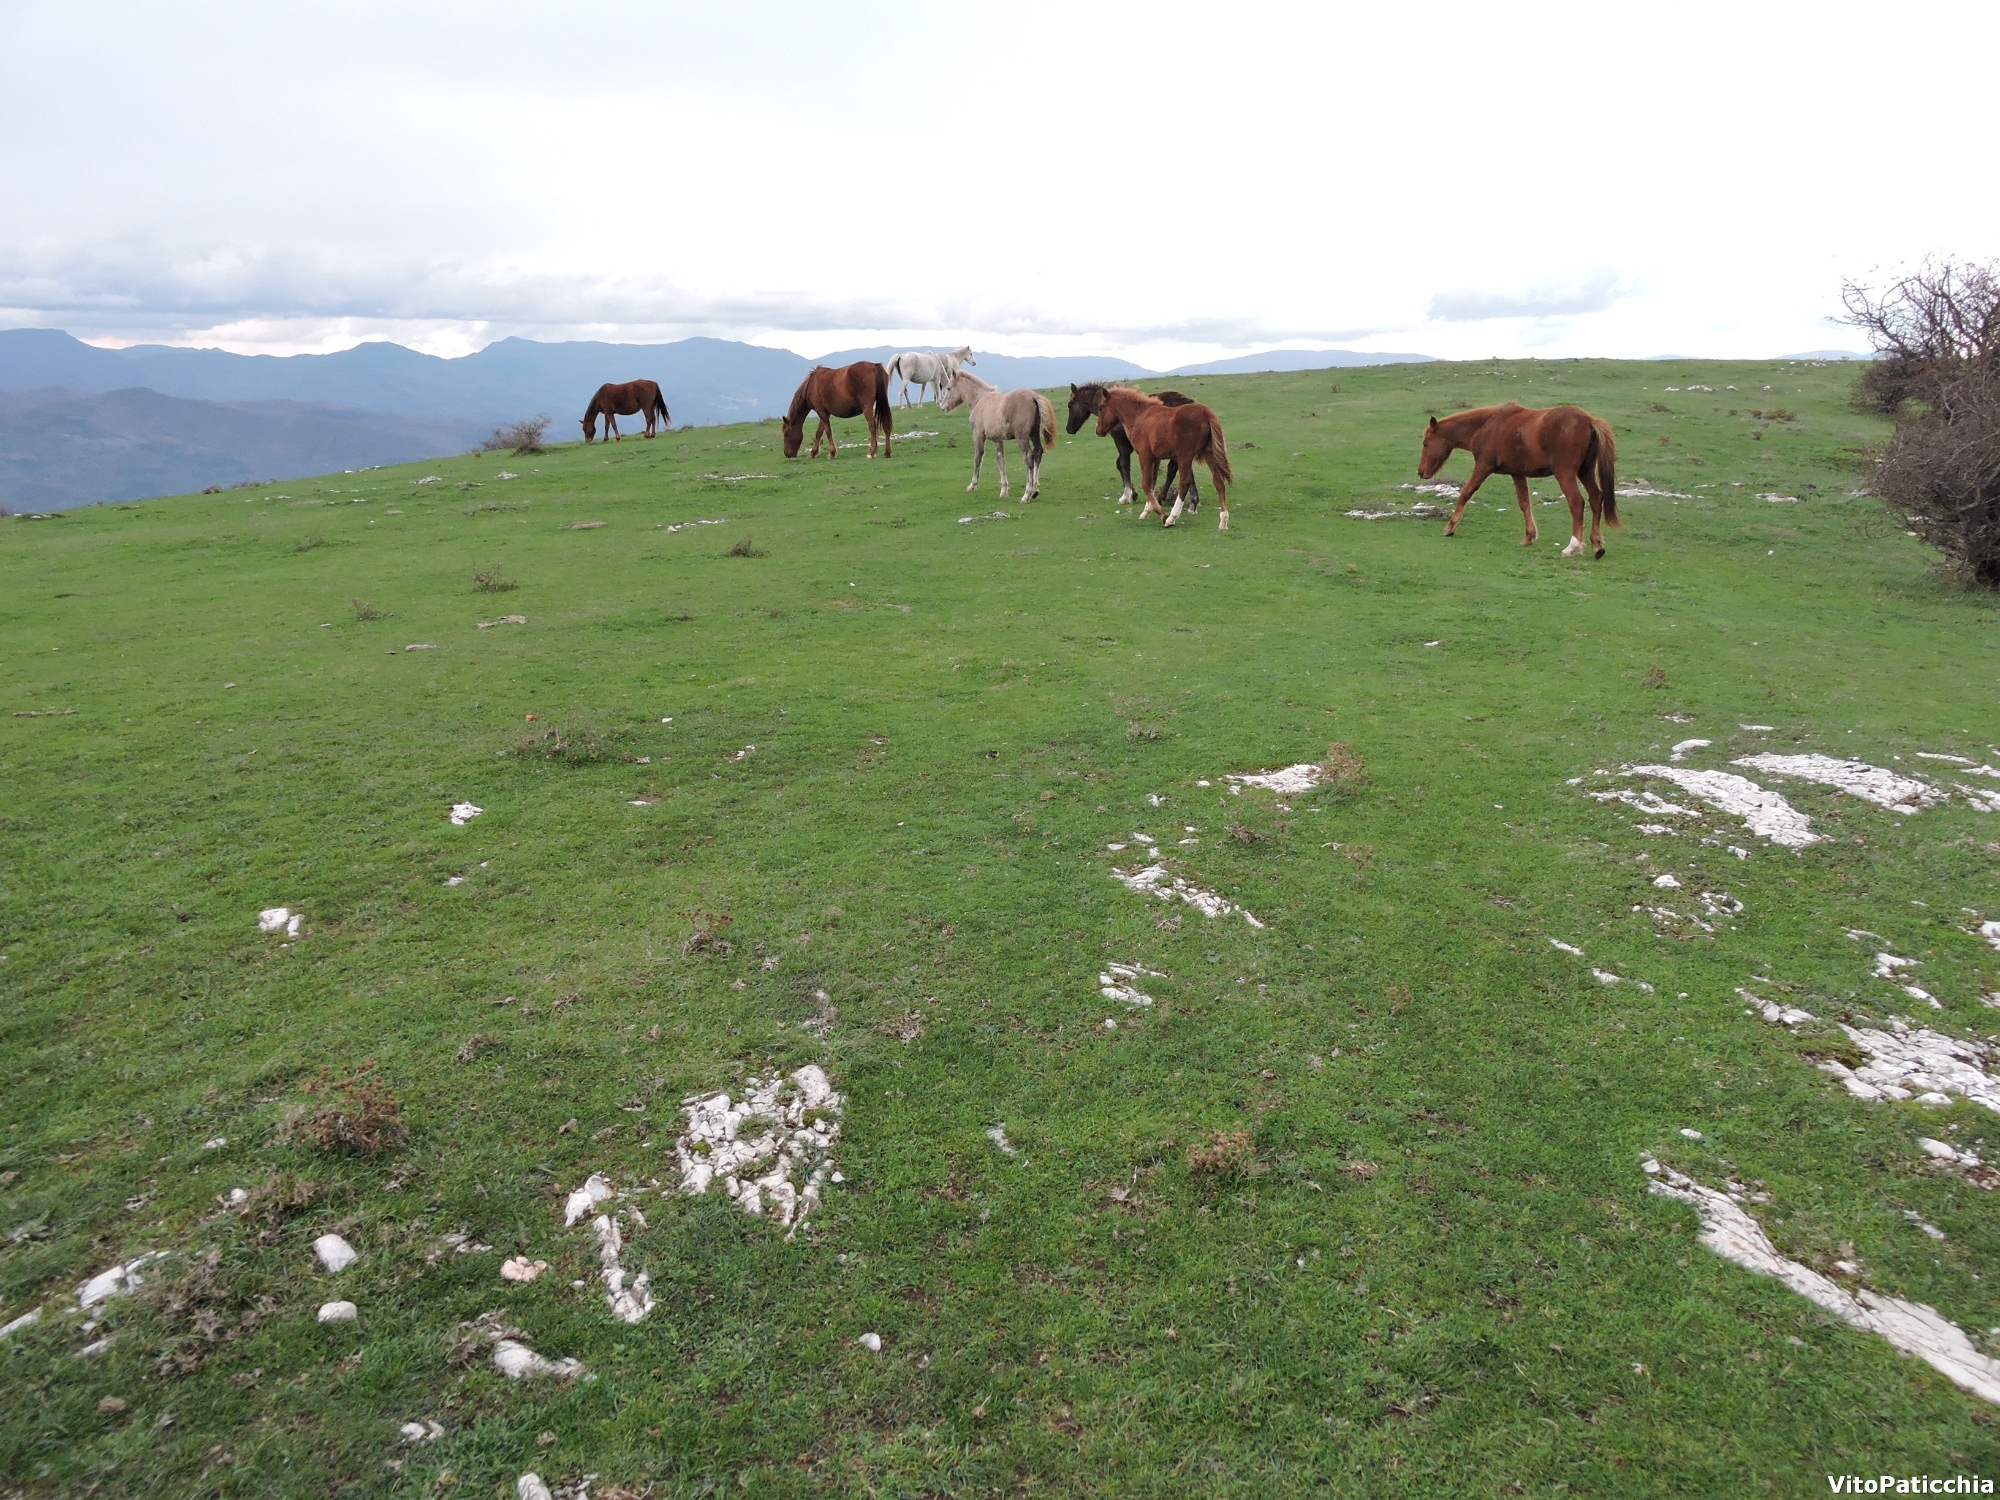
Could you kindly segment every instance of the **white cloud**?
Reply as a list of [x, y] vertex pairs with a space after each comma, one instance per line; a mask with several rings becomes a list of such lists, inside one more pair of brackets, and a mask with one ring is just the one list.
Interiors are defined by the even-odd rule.
[[[1982, 255], [2000, 243], [2000, 205], [1962, 190], [1951, 161], [1906, 153], [1870, 120], [1875, 61], [1819, 8], [1684, 6], [1667, 26], [1653, 13], [1555, 3], [1529, 29], [1490, 7], [1154, 6], [1136, 31], [1122, 15], [1022, 0], [1007, 10], [862, 11], [831, 25], [824, 7], [655, 5], [597, 17], [551, 5], [334, 3], [308, 10], [223, 0], [192, 9], [103, 0], [86, 19], [52, 6], [0, 10], [0, 188], [11, 208], [0, 250], [0, 317], [118, 342], [149, 338], [281, 350], [384, 335], [456, 350], [505, 335], [661, 339], [708, 332], [821, 351], [875, 332], [1031, 352], [1082, 347], [1204, 357], [1287, 342], [1444, 353], [1768, 354], [1847, 341], [1824, 326], [1842, 275], [1939, 249]], [[1968, 56], [2000, 40], [1991, 8], [1934, 4], [1923, 13]], [[1984, 124], [1975, 90], [1936, 91], [1933, 133], [1975, 139]], [[1897, 213], [1869, 212], [1868, 183], [1896, 181]]]

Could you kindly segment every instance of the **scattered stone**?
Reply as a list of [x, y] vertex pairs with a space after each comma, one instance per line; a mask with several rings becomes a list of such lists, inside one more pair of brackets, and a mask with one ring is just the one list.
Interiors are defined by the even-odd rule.
[[102, 1413], [113, 1414], [121, 1413], [127, 1409], [127, 1404], [124, 1399], [116, 1396], [104, 1396], [97, 1404], [97, 1410]]
[[880, 1353], [884, 1343], [879, 1333], [871, 1331], [860, 1335], [857, 1340], [858, 1344], [872, 1353]]
[[784, 1079], [746, 1079], [746, 1096], [733, 1102], [728, 1092], [682, 1101], [689, 1128], [674, 1145], [683, 1194], [700, 1195], [717, 1180], [746, 1213], [766, 1215], [790, 1228], [789, 1239], [820, 1205], [822, 1186], [833, 1169], [833, 1148], [840, 1135], [845, 1101], [818, 1066], [807, 1064]]
[[520, 1475], [517, 1481], [517, 1500], [554, 1500], [551, 1491], [538, 1474], [531, 1471]]
[[1949, 794], [1925, 782], [1856, 760], [1844, 760], [1817, 754], [1793, 755], [1762, 753], [1733, 761], [1738, 766], [1830, 786], [1897, 813], [1912, 814], [1946, 801]]
[[433, 1420], [426, 1421], [409, 1421], [400, 1425], [400, 1439], [406, 1444], [438, 1442], [444, 1434], [444, 1426]]
[[315, 1239], [313, 1249], [325, 1270], [330, 1274], [338, 1274], [353, 1264], [358, 1258], [358, 1254], [341, 1235], [330, 1233]]
[[318, 1310], [317, 1321], [323, 1324], [334, 1323], [351, 1323], [358, 1319], [358, 1308], [354, 1302], [343, 1300], [326, 1302]]
[[463, 826], [482, 814], [484, 809], [468, 801], [454, 804], [449, 813], [449, 820], [454, 825]]
[[493, 1363], [506, 1378], [515, 1380], [532, 1377], [550, 1376], [571, 1381], [585, 1372], [581, 1362], [573, 1358], [551, 1361], [515, 1339], [503, 1337], [496, 1340]]
[[153, 1251], [100, 1273], [80, 1285], [77, 1294], [79, 1308], [87, 1309], [114, 1296], [128, 1295], [143, 1284], [140, 1271], [150, 1264], [164, 1258], [167, 1252]]
[[[1878, 1334], [1903, 1353], [1922, 1358], [1964, 1390], [2000, 1404], [2000, 1364], [1978, 1353], [1962, 1330], [1930, 1307], [1862, 1290], [1851, 1292], [1806, 1266], [1781, 1256], [1756, 1219], [1729, 1197], [1647, 1157], [1642, 1163], [1651, 1193], [1694, 1206], [1702, 1223], [1701, 1241], [1709, 1250], [1755, 1273], [1773, 1277], [1813, 1303], [1859, 1329]], [[1852, 1261], [1835, 1263], [1846, 1276], [1859, 1275], [1860, 1267]]]
[[543, 1272], [550, 1268], [546, 1261], [530, 1261], [525, 1257], [517, 1256], [504, 1261], [499, 1271], [503, 1280], [519, 1283], [531, 1283]]
[[44, 1310], [43, 1306], [38, 1306], [26, 1313], [16, 1317], [4, 1325], [0, 1325], [0, 1339], [4, 1339], [19, 1330], [33, 1326], [40, 1321]]
[[283, 906], [261, 910], [258, 917], [259, 931], [268, 934], [282, 932], [288, 937], [297, 937], [302, 929], [303, 913], [296, 913]]

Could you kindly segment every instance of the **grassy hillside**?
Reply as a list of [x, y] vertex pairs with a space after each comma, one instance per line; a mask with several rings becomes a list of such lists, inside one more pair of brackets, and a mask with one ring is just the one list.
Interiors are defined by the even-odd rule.
[[[716, 429], [0, 523], [6, 653], [0, 945], [0, 1323], [46, 1303], [43, 1320], [0, 1341], [0, 1473], [21, 1494], [509, 1494], [520, 1471], [690, 1493], [1311, 1495], [1821, 1493], [1826, 1472], [1995, 1472], [1994, 1411], [1932, 1370], [1700, 1248], [1691, 1211], [1647, 1194], [1641, 1156], [1769, 1194], [1754, 1210], [1786, 1255], [1932, 1306], [1974, 1334], [2000, 1323], [1995, 1196], [1928, 1164], [1918, 1136], [2000, 1151], [1990, 1111], [1854, 1101], [1791, 1032], [1745, 1013], [1747, 984], [1829, 1017], [1907, 1014], [1960, 1036], [1989, 1031], [2000, 960], [1970, 929], [2000, 912], [2000, 818], [1954, 800], [1904, 817], [1826, 788], [1767, 778], [1828, 840], [1794, 854], [1710, 813], [1713, 835], [1646, 838], [1592, 776], [1706, 737], [1687, 764], [1815, 750], [1943, 777], [1917, 751], [1991, 760], [2000, 729], [2000, 619], [1852, 492], [1879, 425], [1849, 409], [1840, 367], [1571, 363], [1431, 366], [1176, 381], [1220, 410], [1235, 452], [1233, 531], [1141, 525], [1115, 507], [1110, 446], [1086, 432], [1054, 449], [1035, 505], [969, 495], [964, 419], [925, 409], [892, 461], [784, 462], [775, 425]], [[837, 1186], [795, 1240], [720, 1196], [644, 1195], [622, 1264], [649, 1273], [659, 1306], [634, 1327], [606, 1311], [594, 1239], [562, 1206], [590, 1173], [672, 1188], [681, 1099], [811, 1063], [846, 1097]], [[1494, 482], [1460, 528], [1343, 513], [1407, 503], [1424, 413], [1506, 398], [1582, 401], [1617, 427], [1622, 485], [1682, 494], [1630, 499], [1604, 562], [1563, 561], [1559, 504], [1525, 552], [1509, 485]], [[321, 1152], [286, 1127], [364, 1063], [400, 1102], [409, 1142], [377, 1157]], [[1228, 796], [1223, 775], [1321, 759], [1336, 740], [1367, 760], [1366, 785]], [[1132, 893], [1139, 833], [1264, 925]], [[544, 1356], [579, 1358], [596, 1379], [504, 1381], [470, 1323], [490, 1310]], [[88, 1333], [61, 1312], [85, 1277], [152, 1249], [172, 1251]], [[1876, 947], [1916, 959], [1939, 1014], [1869, 973]], [[1644, 911], [1708, 889], [1745, 909], [1668, 929]], [[1110, 961], [1149, 965], [1150, 1009], [1099, 995]], [[309, 1248], [333, 1230], [361, 1253], [335, 1278]], [[497, 1275], [516, 1252], [553, 1267], [530, 1286]], [[304, 914], [296, 939], [256, 925], [276, 905]], [[314, 1322], [333, 1297], [359, 1304], [355, 1324]]]

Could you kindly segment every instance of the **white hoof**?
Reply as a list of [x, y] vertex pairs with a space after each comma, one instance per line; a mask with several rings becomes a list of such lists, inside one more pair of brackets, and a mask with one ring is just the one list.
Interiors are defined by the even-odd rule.
[[1226, 512], [1220, 515], [1218, 526], [1218, 531], [1227, 531], [1229, 528], [1229, 518]]
[[967, 485], [966, 492], [971, 493], [976, 492], [977, 486], [977, 479]]
[[1561, 557], [1572, 557], [1580, 555], [1586, 548], [1582, 538], [1573, 536], [1569, 543], [1562, 549]]

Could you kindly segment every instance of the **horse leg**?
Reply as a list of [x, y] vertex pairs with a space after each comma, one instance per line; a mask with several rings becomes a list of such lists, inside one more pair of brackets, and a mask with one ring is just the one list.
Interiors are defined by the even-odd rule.
[[863, 413], [869, 433], [869, 459], [874, 459], [876, 455], [878, 432], [878, 420], [871, 405]]
[[1579, 470], [1579, 476], [1588, 496], [1592, 515], [1591, 540], [1596, 558], [1600, 559], [1606, 554], [1602, 542], [1602, 518], [1607, 497], [1590, 468]]
[[[1211, 464], [1211, 477], [1218, 503], [1219, 517], [1218, 531], [1229, 531], [1229, 512], [1225, 484], [1215, 473]], [[1192, 465], [1189, 465], [1189, 481], [1191, 488], [1193, 483]]]
[[[1159, 472], [1158, 457], [1141, 451], [1140, 455], [1141, 473], [1141, 487], [1147, 500], [1141, 512], [1141, 520], [1150, 515], [1161, 515], [1165, 520], [1166, 514], [1156, 492], [1155, 485]], [[1165, 523], [1171, 526], [1172, 520], [1166, 519]]]
[[1532, 507], [1532, 499], [1526, 478], [1517, 475], [1513, 477], [1519, 506], [1523, 514], [1525, 526], [1525, 537], [1523, 545], [1531, 547], [1537, 542], [1538, 530]]
[[1562, 551], [1562, 556], [1569, 557], [1581, 554], [1586, 546], [1583, 535], [1585, 507], [1585, 501], [1574, 475], [1557, 474], [1556, 478], [1568, 503], [1572, 518], [1572, 538]]
[[618, 429], [614, 413], [607, 411], [605, 417], [608, 439], [621, 442], [622, 436]]
[[967, 493], [976, 492], [979, 485], [983, 461], [986, 438], [985, 432], [976, 430], [974, 435], [975, 447], [975, 466], [973, 479], [967, 486]]
[[1004, 501], [1008, 497], [1009, 485], [1006, 460], [1006, 438], [997, 435], [995, 441], [996, 457], [999, 473], [999, 498]]
[[1465, 509], [1472, 497], [1494, 470], [1482, 461], [1476, 463], [1472, 474], [1462, 489], [1455, 509], [1444, 532], [1447, 537], [1453, 536]]
[[1117, 451], [1117, 466], [1123, 486], [1117, 502], [1121, 506], [1134, 502], [1135, 494], [1131, 478], [1132, 444], [1121, 428], [1113, 433]]

